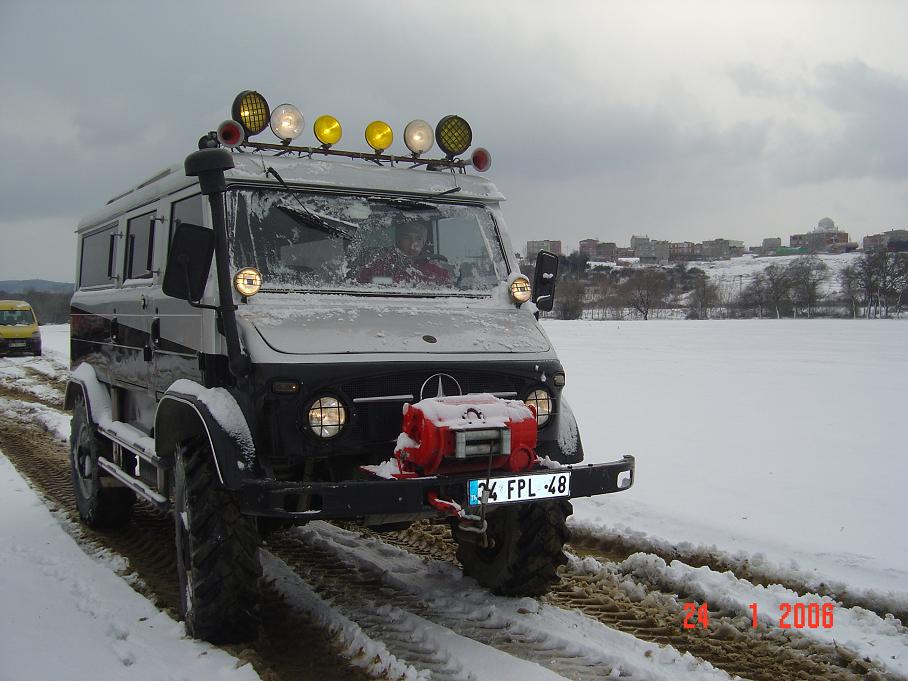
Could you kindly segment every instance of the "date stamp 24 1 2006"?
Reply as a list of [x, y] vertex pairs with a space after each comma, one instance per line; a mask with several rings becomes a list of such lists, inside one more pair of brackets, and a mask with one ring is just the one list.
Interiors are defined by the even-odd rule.
[[[784, 629], [815, 629], [822, 628], [829, 629], [834, 627], [834, 603], [784, 603], [779, 603], [779, 610], [778, 627]], [[682, 624], [683, 629], [694, 629], [698, 626], [708, 630], [709, 622], [708, 603], [699, 604], [691, 602], [686, 602], [683, 607], [684, 617]], [[749, 606], [752, 617], [752, 628], [756, 629], [758, 625], [758, 604], [753, 602]]]

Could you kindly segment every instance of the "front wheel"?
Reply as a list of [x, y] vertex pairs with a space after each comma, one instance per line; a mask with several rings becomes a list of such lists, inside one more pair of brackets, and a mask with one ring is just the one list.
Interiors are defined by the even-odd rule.
[[109, 460], [111, 456], [111, 445], [109, 441], [97, 435], [90, 422], [84, 399], [81, 395], [76, 398], [71, 423], [70, 450], [71, 473], [76, 504], [80, 517], [85, 524], [93, 528], [119, 528], [129, 524], [136, 495], [130, 490], [123, 487], [108, 487], [102, 485], [102, 478], [109, 480], [102, 472], [99, 463], [99, 458], [103, 456]]
[[569, 501], [559, 500], [509, 506], [497, 509], [488, 515], [487, 537], [491, 540], [488, 547], [480, 546], [473, 535], [455, 530], [454, 537], [458, 544], [457, 557], [462, 564], [464, 573], [499, 595], [512, 596], [536, 596], [544, 594], [559, 580], [556, 568], [568, 562], [563, 548], [569, 537], [565, 519], [573, 512]]
[[259, 580], [262, 571], [259, 559], [260, 540], [254, 519], [242, 514], [234, 497], [220, 486], [209, 443], [196, 439], [177, 446], [174, 481], [174, 513], [181, 611], [188, 635], [218, 644], [244, 641], [255, 637], [258, 625]]

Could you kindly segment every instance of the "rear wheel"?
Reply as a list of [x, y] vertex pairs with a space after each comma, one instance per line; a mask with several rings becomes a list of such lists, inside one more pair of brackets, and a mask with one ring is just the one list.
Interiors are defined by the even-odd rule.
[[102, 472], [98, 460], [102, 456], [109, 460], [111, 456], [111, 445], [109, 441], [97, 435], [89, 420], [88, 413], [83, 396], [76, 397], [71, 424], [70, 446], [71, 452], [71, 471], [76, 504], [80, 517], [85, 524], [93, 528], [118, 528], [127, 525], [131, 519], [135, 496], [131, 490], [123, 487], [102, 487], [102, 477], [109, 480]]
[[491, 541], [488, 547], [479, 546], [474, 535], [454, 530], [454, 537], [458, 544], [457, 557], [463, 566], [464, 573], [497, 594], [509, 596], [537, 596], [548, 592], [552, 585], [560, 581], [556, 569], [568, 561], [563, 548], [569, 537], [565, 519], [572, 513], [572, 505], [566, 499], [510, 506], [497, 509], [487, 517], [488, 526], [487, 535]]
[[256, 636], [258, 624], [259, 580], [261, 573], [259, 558], [260, 539], [254, 519], [242, 514], [234, 497], [220, 486], [210, 447], [205, 441], [194, 439], [177, 447], [174, 483], [174, 511], [178, 572], [181, 594], [181, 610], [187, 631], [191, 636], [215, 643], [244, 642]]

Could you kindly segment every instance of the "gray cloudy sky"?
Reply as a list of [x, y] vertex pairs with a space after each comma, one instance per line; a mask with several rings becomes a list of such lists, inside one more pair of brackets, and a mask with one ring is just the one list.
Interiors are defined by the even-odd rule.
[[[195, 150], [198, 137], [224, 119], [237, 91], [257, 88], [273, 106], [288, 100], [300, 107], [308, 121], [331, 112], [345, 125], [341, 148], [367, 149], [361, 132], [372, 119], [386, 120], [396, 131], [393, 152], [403, 153], [402, 128], [413, 117], [435, 122], [447, 113], [459, 113], [472, 123], [475, 143], [490, 148], [495, 161], [490, 176], [508, 198], [505, 210], [516, 247], [528, 239], [561, 238], [570, 250], [586, 237], [626, 244], [633, 233], [671, 240], [742, 239], [749, 243], [811, 229], [826, 215], [855, 238], [908, 223], [908, 55], [903, 44], [908, 2], [705, 2], [440, 1], [330, 2], [60, 2], [0, 0], [0, 228], [7, 238], [0, 252], [0, 279], [39, 277], [72, 281], [75, 223], [109, 198]], [[309, 133], [299, 143], [315, 144]]]

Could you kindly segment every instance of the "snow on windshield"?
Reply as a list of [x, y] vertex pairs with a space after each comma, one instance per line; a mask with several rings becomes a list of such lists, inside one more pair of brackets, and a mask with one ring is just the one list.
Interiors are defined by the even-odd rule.
[[310, 192], [290, 192], [265, 189], [229, 191], [227, 198], [232, 234], [231, 244], [233, 260], [237, 268], [255, 266], [263, 275], [263, 290], [343, 291], [490, 294], [501, 281], [507, 280], [507, 268], [492, 217], [486, 208], [473, 205], [439, 204], [410, 199], [355, 196]]

